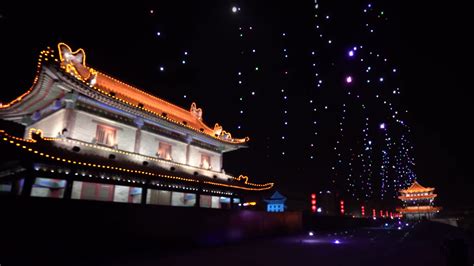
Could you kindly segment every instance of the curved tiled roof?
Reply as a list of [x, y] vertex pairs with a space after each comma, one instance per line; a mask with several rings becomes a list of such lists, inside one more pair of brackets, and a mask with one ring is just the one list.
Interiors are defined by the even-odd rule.
[[416, 181], [414, 181], [412, 185], [406, 189], [402, 190], [399, 191], [402, 193], [410, 193], [425, 192], [429, 192], [434, 190], [434, 188], [426, 188], [422, 186]]
[[[54, 57], [54, 52], [50, 49], [41, 52], [40, 59], [44, 57], [44, 61], [53, 60], [58, 62], [65, 71], [99, 92], [131, 106], [137, 108], [171, 122], [206, 135], [226, 143], [235, 144], [245, 144], [249, 139], [248, 137], [240, 139], [232, 137], [230, 133], [224, 131], [220, 125], [216, 123], [213, 128], [206, 125], [202, 119], [203, 110], [197, 107], [195, 103], [192, 103], [190, 110], [187, 110], [161, 99], [87, 66], [85, 53], [83, 49], [79, 49], [73, 52], [67, 44], [59, 43], [58, 46], [59, 60]], [[11, 102], [6, 104], [0, 105], [0, 109], [5, 109], [14, 105], [19, 102], [33, 90], [34, 85], [32, 88]], [[41, 59], [38, 66], [41, 67]]]

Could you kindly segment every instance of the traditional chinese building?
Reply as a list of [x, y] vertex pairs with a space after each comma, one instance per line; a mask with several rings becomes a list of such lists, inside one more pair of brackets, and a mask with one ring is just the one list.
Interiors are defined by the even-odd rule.
[[[0, 106], [0, 116], [2, 120], [0, 131], [2, 152], [9, 157], [0, 164], [0, 193], [24, 196], [107, 201], [178, 206], [194, 206], [214, 208], [229, 208], [235, 203], [239, 203], [245, 194], [271, 189], [274, 183], [257, 184], [250, 182], [247, 176], [234, 177], [225, 173], [223, 169], [223, 154], [246, 146], [249, 138], [235, 138], [218, 124], [211, 128], [203, 121], [203, 110], [193, 102], [189, 110], [184, 109], [87, 66], [85, 52], [81, 49], [73, 52], [67, 44], [60, 43], [56, 50], [48, 48], [40, 53], [36, 78], [32, 87], [13, 101]], [[10, 131], [9, 124], [22, 124], [25, 128], [24, 136], [14, 136]]]
[[272, 196], [268, 199], [264, 199], [267, 204], [267, 212], [284, 212], [286, 208], [285, 203], [287, 199], [287, 198], [277, 191], [275, 191]]
[[426, 218], [431, 219], [442, 208], [438, 207], [435, 207], [433, 202], [437, 194], [434, 194], [434, 188], [426, 188], [422, 186], [415, 180], [412, 185], [406, 189], [399, 190], [400, 194], [399, 199], [403, 201], [403, 207], [396, 210], [404, 216], [409, 219], [419, 219]]

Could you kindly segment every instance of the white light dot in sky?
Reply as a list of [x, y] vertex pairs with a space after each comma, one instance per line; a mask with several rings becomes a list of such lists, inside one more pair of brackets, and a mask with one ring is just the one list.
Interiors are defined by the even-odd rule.
[[238, 8], [235, 6], [232, 7], [232, 12], [235, 13], [238, 11]]
[[346, 83], [351, 83], [352, 82], [352, 78], [353, 77], [349, 76], [347, 77], [346, 78]]
[[184, 55], [188, 55], [188, 52], [186, 51], [185, 50]]
[[182, 97], [187, 98], [187, 96], [185, 95]]
[[157, 36], [161, 36], [161, 32], [157, 32], [157, 34], [156, 32]]
[[352, 51], [349, 51], [348, 55], [351, 57], [354, 56], [354, 51], [350, 50]]
[[330, 40], [328, 40], [328, 43], [331, 44], [333, 42]]
[[160, 68], [160, 71], [164, 71], [164, 67], [162, 65]]

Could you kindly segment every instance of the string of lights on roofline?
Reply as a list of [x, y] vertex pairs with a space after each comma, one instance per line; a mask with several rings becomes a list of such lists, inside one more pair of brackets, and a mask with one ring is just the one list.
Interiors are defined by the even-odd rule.
[[[160, 164], [165, 164], [194, 171], [198, 168], [200, 172], [206, 173], [212, 176], [218, 175], [223, 178], [228, 180], [232, 180], [239, 181], [243, 180], [245, 185], [260, 187], [272, 185], [274, 183], [257, 184], [248, 182], [248, 177], [244, 175], [240, 175], [239, 177], [235, 177], [228, 174], [225, 174], [208, 169], [199, 168], [176, 162], [160, 158], [143, 155], [140, 154], [103, 146], [89, 143], [72, 139], [64, 138], [58, 138], [42, 137], [43, 140], [48, 141], [59, 142], [63, 142], [69, 144], [78, 145], [92, 148], [105, 151], [129, 156], [134, 157], [142, 161], [149, 161], [156, 162]], [[14, 139], [29, 142], [36, 142], [33, 138], [33, 134], [39, 134], [42, 136], [42, 132], [40, 129], [30, 128], [28, 134], [28, 139], [23, 139], [12, 136], [9, 136]]]

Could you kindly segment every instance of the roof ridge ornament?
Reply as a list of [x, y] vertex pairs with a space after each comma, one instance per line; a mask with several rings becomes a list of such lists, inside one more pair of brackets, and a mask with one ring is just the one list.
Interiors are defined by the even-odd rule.
[[62, 67], [65, 68], [66, 72], [74, 74], [79, 78], [85, 81], [89, 82], [93, 82], [95, 86], [96, 81], [97, 71], [90, 69], [86, 66], [86, 55], [84, 49], [80, 48], [73, 52], [71, 48], [67, 44], [63, 43], [59, 43], [58, 46], [59, 55]]
[[203, 113], [202, 108], [197, 108], [196, 103], [194, 102], [192, 102], [190, 110], [191, 113], [196, 119], [201, 120], [202, 120], [202, 115]]
[[215, 136], [217, 137], [220, 136], [223, 130], [223, 127], [217, 123], [215, 123], [213, 131]]

